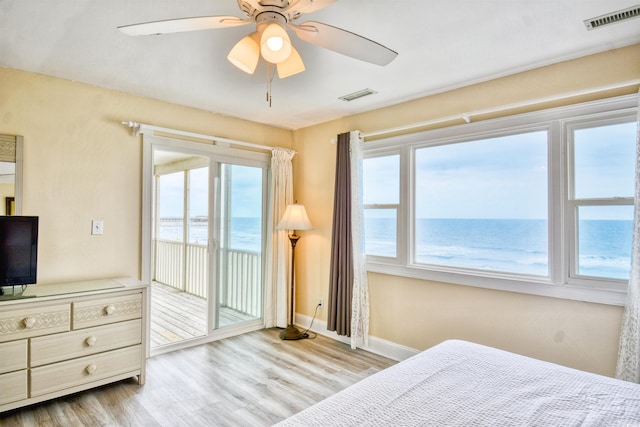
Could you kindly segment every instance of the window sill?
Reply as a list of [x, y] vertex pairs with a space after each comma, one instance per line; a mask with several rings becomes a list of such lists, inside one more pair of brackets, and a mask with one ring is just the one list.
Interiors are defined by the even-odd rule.
[[411, 267], [373, 262], [367, 262], [367, 272], [432, 281], [503, 291], [548, 297], [619, 306], [625, 306], [627, 292], [569, 284], [560, 285], [551, 283], [544, 278], [537, 278], [533, 276], [529, 278], [516, 278], [503, 276], [497, 273], [493, 275], [482, 275], [470, 274], [459, 271], [441, 271], [417, 267]]

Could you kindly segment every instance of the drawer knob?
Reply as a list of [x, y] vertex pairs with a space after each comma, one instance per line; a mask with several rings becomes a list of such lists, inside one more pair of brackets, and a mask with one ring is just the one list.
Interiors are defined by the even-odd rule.
[[35, 326], [36, 320], [34, 317], [28, 317], [24, 318], [23, 322], [26, 329], [31, 329]]
[[115, 311], [115, 306], [111, 304], [107, 306], [106, 306], [104, 310], [107, 315], [112, 315]]
[[96, 344], [97, 338], [94, 336], [90, 336], [85, 339], [85, 343], [89, 346], [92, 346]]
[[95, 372], [97, 368], [95, 364], [88, 364], [85, 369], [88, 374], [91, 375]]

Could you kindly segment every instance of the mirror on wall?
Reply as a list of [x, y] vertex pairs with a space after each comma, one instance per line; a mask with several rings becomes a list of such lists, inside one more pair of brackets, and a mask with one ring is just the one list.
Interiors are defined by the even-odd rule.
[[14, 135], [6, 135], [0, 134], [0, 215], [19, 215], [21, 212], [22, 188], [22, 137]]

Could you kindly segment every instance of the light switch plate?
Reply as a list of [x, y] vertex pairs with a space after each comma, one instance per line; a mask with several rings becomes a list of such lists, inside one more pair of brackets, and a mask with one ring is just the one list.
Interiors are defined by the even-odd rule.
[[102, 235], [104, 230], [103, 225], [103, 220], [92, 220], [92, 230], [91, 234], [94, 235]]

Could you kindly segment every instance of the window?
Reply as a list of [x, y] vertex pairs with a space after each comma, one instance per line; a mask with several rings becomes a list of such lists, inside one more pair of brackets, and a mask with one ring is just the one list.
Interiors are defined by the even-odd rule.
[[473, 141], [418, 148], [415, 152], [415, 263], [548, 276], [547, 199], [547, 131], [536, 131]]
[[634, 197], [635, 149], [637, 126], [635, 96], [520, 115], [365, 143], [363, 176], [367, 264], [370, 271], [497, 289], [622, 305], [629, 275]]
[[574, 227], [572, 241], [574, 256], [571, 271], [571, 277], [583, 278], [592, 277], [629, 280], [630, 268], [633, 222], [636, 122], [631, 122], [598, 124], [594, 126], [587, 121], [586, 125], [569, 126], [570, 180], [568, 210]]
[[363, 170], [363, 185], [364, 225], [366, 238], [365, 243], [365, 252], [370, 255], [397, 259], [398, 219], [400, 184], [399, 173], [401, 157], [397, 154], [365, 159]]

